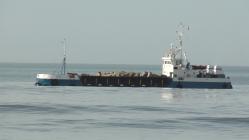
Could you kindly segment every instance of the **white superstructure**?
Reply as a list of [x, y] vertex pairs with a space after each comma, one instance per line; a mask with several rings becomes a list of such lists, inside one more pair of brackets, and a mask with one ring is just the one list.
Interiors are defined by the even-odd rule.
[[221, 67], [216, 65], [213, 66], [209, 65], [190, 65], [190, 63], [187, 58], [186, 54], [183, 50], [183, 36], [185, 32], [189, 30], [189, 27], [187, 27], [182, 24], [179, 24], [177, 32], [176, 30], [177, 35], [177, 39], [175, 44], [171, 44], [170, 48], [162, 58], [162, 75], [164, 75], [173, 79], [173, 81], [177, 82], [181, 82], [180, 85], [184, 84], [184, 82], [192, 83], [196, 83], [197, 84], [203, 82], [208, 82], [225, 83], [229, 83], [230, 81], [229, 76], [227, 79], [225, 76], [223, 71]]

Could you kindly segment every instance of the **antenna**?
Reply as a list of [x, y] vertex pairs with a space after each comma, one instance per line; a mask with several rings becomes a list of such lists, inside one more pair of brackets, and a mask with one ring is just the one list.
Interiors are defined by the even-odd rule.
[[183, 46], [183, 37], [185, 32], [188, 31], [189, 31], [189, 26], [186, 27], [181, 21], [180, 23], [177, 28], [178, 28], [176, 32], [177, 36], [177, 40], [179, 44], [181, 56], [180, 57], [181, 61], [181, 65], [183, 61], [183, 56], [187, 54], [182, 54], [184, 53], [182, 48]]
[[64, 57], [63, 61], [64, 69], [63, 73], [65, 76], [66, 72], [66, 39], [64, 37]]
[[66, 59], [66, 39], [64, 37], [64, 56]]

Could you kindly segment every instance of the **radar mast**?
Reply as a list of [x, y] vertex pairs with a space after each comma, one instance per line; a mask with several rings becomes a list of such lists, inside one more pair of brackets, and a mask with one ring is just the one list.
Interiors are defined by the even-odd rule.
[[187, 62], [187, 58], [185, 52], [183, 52], [183, 38], [186, 31], [189, 31], [189, 26], [185, 26], [182, 22], [178, 25], [176, 33], [177, 37], [176, 43], [176, 47], [180, 47], [178, 49], [180, 52], [180, 64], [183, 65], [183, 60], [185, 59]]

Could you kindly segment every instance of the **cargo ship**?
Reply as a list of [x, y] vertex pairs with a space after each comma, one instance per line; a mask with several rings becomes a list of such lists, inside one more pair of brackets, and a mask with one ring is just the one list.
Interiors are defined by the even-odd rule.
[[63, 62], [60, 73], [56, 74], [37, 74], [36, 81], [36, 86], [80, 86], [113, 87], [150, 87], [173, 88], [195, 88], [218, 89], [232, 89], [231, 79], [225, 75], [223, 71], [222, 67], [215, 65], [191, 65], [188, 59], [186, 54], [183, 50], [183, 34], [190, 29], [182, 24], [179, 24], [177, 32], [177, 38], [175, 43], [171, 43], [170, 49], [168, 50], [162, 58], [162, 70], [161, 74], [157, 74], [150, 72], [142, 72], [138, 73], [121, 71], [122, 72], [99, 72], [94, 75], [87, 74], [69, 73], [66, 72], [66, 40], [64, 40], [64, 55]]

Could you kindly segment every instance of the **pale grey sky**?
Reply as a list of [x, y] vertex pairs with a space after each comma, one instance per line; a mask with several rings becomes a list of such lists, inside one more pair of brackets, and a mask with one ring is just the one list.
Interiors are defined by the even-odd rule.
[[175, 38], [175, 33], [176, 27], [180, 21], [190, 26], [190, 32], [186, 35], [185, 48], [190, 61], [195, 64], [245, 65], [249, 65], [249, 0], [0, 0], [0, 62], [10, 62], [55, 63], [60, 62], [63, 52], [61, 42], [64, 38], [68, 38], [68, 63], [75, 63], [114, 64], [160, 64], [162, 56], [169, 45]]

